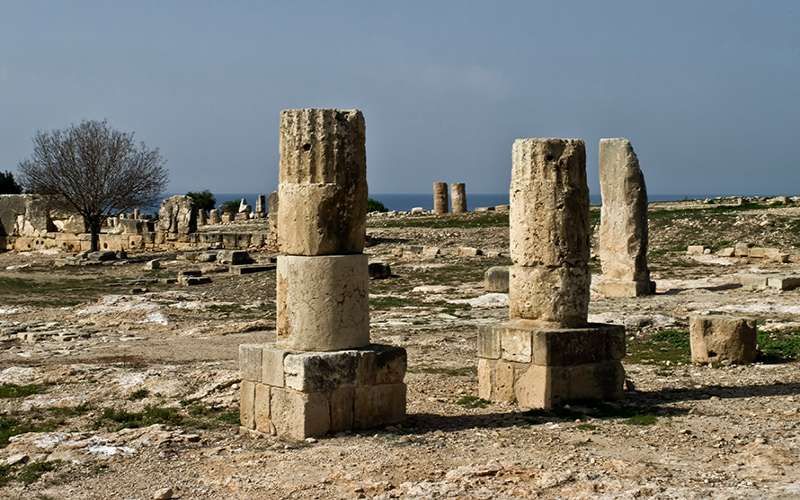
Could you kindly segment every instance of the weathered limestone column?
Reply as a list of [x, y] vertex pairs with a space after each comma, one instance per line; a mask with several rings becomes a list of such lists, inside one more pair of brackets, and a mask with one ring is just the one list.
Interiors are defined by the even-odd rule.
[[220, 220], [219, 213], [217, 209], [216, 208], [212, 208], [209, 212], [209, 216], [208, 220], [210, 225], [219, 224]]
[[206, 211], [201, 208], [197, 210], [197, 225], [200, 226], [204, 226], [207, 224]]
[[620, 398], [624, 381], [624, 371], [620, 362], [625, 352], [624, 328], [620, 326], [587, 323], [590, 279], [588, 267], [590, 238], [588, 185], [586, 179], [585, 145], [580, 139], [518, 139], [512, 147], [512, 176], [510, 192], [510, 250], [513, 265], [509, 269], [509, 321], [479, 331], [478, 344], [479, 397], [499, 401], [517, 402], [520, 406], [532, 408], [549, 408], [575, 400]]
[[267, 201], [268, 207], [268, 211], [267, 215], [268, 221], [268, 225], [267, 248], [272, 251], [278, 251], [278, 215], [279, 199], [277, 191], [273, 191], [269, 196]]
[[467, 212], [467, 202], [464, 183], [453, 183], [451, 186], [451, 210], [453, 214], [459, 214]]
[[449, 210], [448, 197], [448, 191], [447, 183], [440, 181], [435, 181], [433, 184], [433, 212], [437, 215], [443, 215], [447, 214]]
[[243, 378], [241, 389], [241, 424], [244, 429], [299, 439], [328, 433], [397, 423], [405, 417], [406, 387], [404, 383], [406, 352], [401, 348], [369, 344], [368, 259], [363, 253], [365, 238], [367, 196], [364, 116], [357, 110], [300, 109], [282, 111], [280, 126], [280, 181], [277, 199], [277, 236], [280, 253], [277, 266], [277, 343], [240, 345], [240, 366]]
[[635, 297], [655, 293], [655, 282], [651, 281], [647, 261], [648, 239], [648, 203], [645, 181], [636, 155], [629, 140], [624, 138], [606, 138], [600, 140], [599, 153], [599, 167], [602, 202], [599, 242], [599, 253], [603, 274], [601, 281], [595, 285], [595, 289], [607, 297]]
[[263, 218], [264, 216], [266, 206], [266, 199], [264, 194], [258, 194], [256, 198], [255, 209], [255, 218]]

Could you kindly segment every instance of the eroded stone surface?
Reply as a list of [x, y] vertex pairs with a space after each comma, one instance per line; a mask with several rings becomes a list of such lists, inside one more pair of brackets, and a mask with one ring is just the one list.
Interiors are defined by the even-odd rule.
[[702, 364], [727, 362], [737, 364], [752, 363], [757, 357], [757, 347], [756, 343], [757, 335], [755, 320], [734, 316], [713, 315], [709, 316], [695, 316], [690, 318], [690, 336], [691, 356], [694, 363]]
[[447, 214], [449, 210], [448, 195], [448, 188], [447, 183], [440, 181], [433, 182], [433, 210], [434, 214], [439, 215]]
[[451, 210], [453, 214], [459, 214], [467, 212], [467, 201], [464, 183], [453, 183], [451, 186]]

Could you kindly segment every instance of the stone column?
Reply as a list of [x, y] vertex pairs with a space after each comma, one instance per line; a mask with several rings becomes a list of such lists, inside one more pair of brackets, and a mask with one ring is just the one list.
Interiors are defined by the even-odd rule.
[[198, 227], [200, 226], [204, 226], [207, 224], [206, 211], [201, 208], [197, 210], [197, 223]]
[[278, 218], [279, 202], [278, 191], [273, 191], [268, 198], [268, 212], [267, 216], [268, 220], [268, 225], [267, 248], [271, 251], [278, 251]]
[[404, 419], [406, 387], [403, 382], [406, 360], [405, 349], [369, 344], [368, 258], [364, 254], [367, 196], [364, 116], [356, 110], [299, 109], [282, 111], [280, 125], [280, 179], [277, 210], [279, 254], [277, 268], [277, 343], [240, 346], [240, 366], [242, 371], [241, 422], [243, 428], [299, 439], [332, 432], [392, 424]]
[[628, 138], [600, 139], [599, 152], [599, 168], [602, 202], [599, 242], [599, 253], [603, 275], [601, 281], [595, 285], [595, 289], [607, 297], [635, 297], [655, 293], [655, 283], [651, 281], [647, 261], [648, 239], [648, 203], [645, 183], [638, 159]]
[[453, 183], [451, 186], [451, 210], [453, 214], [459, 214], [467, 212], [467, 203], [464, 183]]
[[584, 142], [576, 139], [518, 139], [512, 147], [512, 176], [510, 192], [510, 251], [513, 265], [509, 269], [509, 322], [479, 330], [478, 347], [479, 396], [486, 399], [513, 402], [528, 408], [549, 408], [571, 401], [589, 399], [615, 399], [620, 397], [625, 374], [620, 362], [625, 352], [624, 327], [587, 323], [590, 279], [588, 267], [590, 239], [589, 203]]
[[443, 215], [447, 214], [449, 210], [448, 201], [447, 183], [440, 181], [435, 181], [433, 184], [433, 212], [437, 215]]
[[139, 220], [141, 217], [140, 209], [138, 208], [134, 208], [133, 211], [133, 219]]
[[220, 220], [219, 219], [219, 213], [217, 209], [216, 208], [212, 208], [209, 212], [209, 214], [208, 221], [210, 225], [219, 224]]
[[263, 218], [265, 210], [265, 195], [261, 194], [258, 194], [256, 199], [255, 210], [255, 218]]

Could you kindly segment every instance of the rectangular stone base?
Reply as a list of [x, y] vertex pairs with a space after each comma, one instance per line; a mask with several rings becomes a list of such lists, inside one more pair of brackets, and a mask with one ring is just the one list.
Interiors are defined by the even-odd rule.
[[241, 428], [294, 439], [325, 435], [329, 433], [383, 426], [398, 423], [405, 418], [406, 400], [406, 386], [403, 381], [406, 369], [406, 352], [404, 348], [382, 345], [370, 345], [361, 349], [327, 352], [301, 352], [282, 349], [273, 344], [244, 344], [239, 347], [240, 367], [242, 375], [240, 409]]
[[625, 356], [625, 335], [623, 326], [600, 324], [590, 324], [583, 328], [558, 329], [544, 328], [535, 322], [524, 320], [514, 320], [480, 330], [478, 337], [478, 363], [479, 397], [493, 401], [514, 402], [523, 407], [548, 409], [574, 401], [597, 400], [616, 400], [622, 397], [625, 373], [620, 360]]
[[596, 291], [606, 297], [612, 298], [619, 297], [630, 298], [655, 294], [657, 284], [653, 281], [630, 281], [604, 280], [592, 286]]

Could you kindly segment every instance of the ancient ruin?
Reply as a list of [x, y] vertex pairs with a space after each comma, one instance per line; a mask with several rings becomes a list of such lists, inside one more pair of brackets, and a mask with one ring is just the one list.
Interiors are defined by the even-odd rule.
[[263, 218], [265, 214], [266, 204], [266, 200], [265, 195], [261, 194], [257, 194], [254, 214], [256, 218]]
[[575, 400], [621, 398], [624, 375], [621, 360], [625, 353], [624, 327], [587, 323], [590, 278], [588, 266], [590, 242], [589, 203], [584, 142], [576, 139], [517, 139], [512, 148], [510, 235], [511, 266], [509, 280], [509, 321], [479, 330], [478, 347], [479, 396], [488, 400], [515, 402], [527, 408], [549, 408]]
[[464, 183], [453, 183], [451, 186], [451, 213], [457, 214], [467, 213], [467, 201]]
[[280, 173], [278, 219], [277, 318], [277, 342], [270, 344], [249, 344], [240, 346], [241, 390], [241, 426], [245, 429], [298, 439], [339, 431], [384, 425], [402, 420], [405, 414], [406, 387], [404, 383], [406, 356], [405, 349], [388, 346], [369, 345], [368, 258], [364, 254], [367, 195], [366, 174], [365, 125], [362, 113], [356, 110], [299, 109], [282, 111], [280, 125]]
[[720, 315], [710, 315], [706, 316], [691, 316], [690, 321], [690, 342], [692, 363], [700, 364], [725, 363], [736, 364], [745, 364], [754, 362], [758, 356], [756, 320], [748, 318]]
[[433, 184], [433, 213], [437, 215], [444, 215], [449, 212], [448, 191], [447, 182], [435, 181]]
[[601, 281], [594, 286], [598, 291], [608, 297], [633, 297], [655, 294], [655, 282], [651, 281], [647, 261], [648, 239], [648, 206], [646, 186], [638, 159], [628, 138], [600, 139], [599, 152], [599, 167], [602, 202], [599, 238], [599, 254], [603, 273]]

